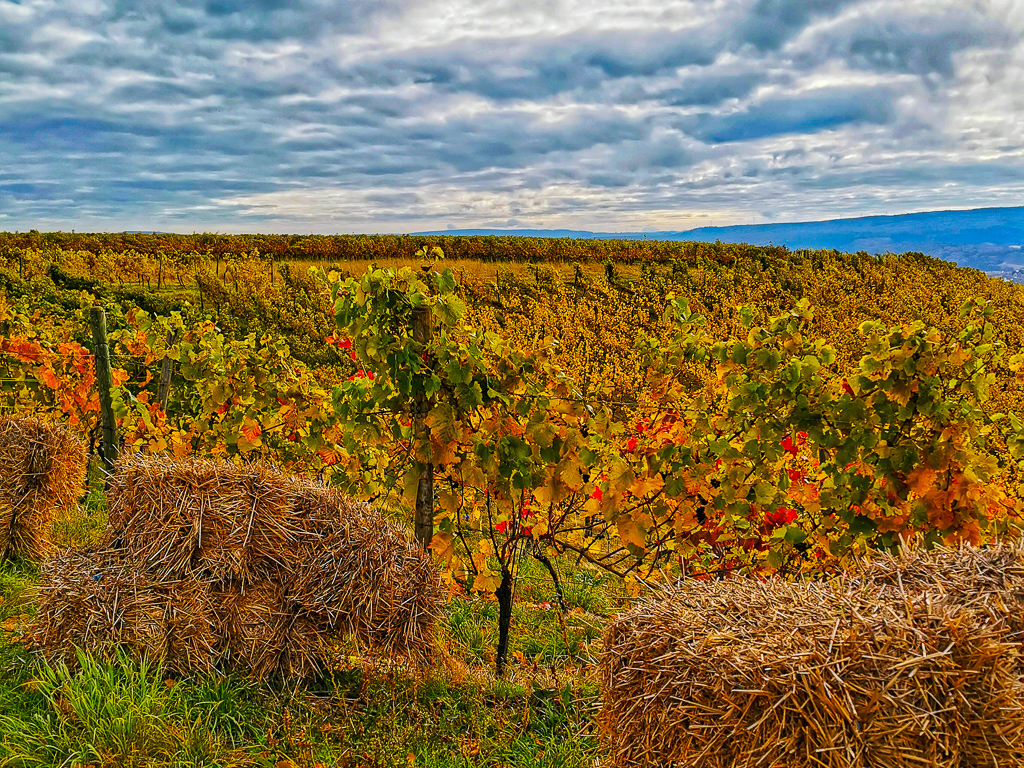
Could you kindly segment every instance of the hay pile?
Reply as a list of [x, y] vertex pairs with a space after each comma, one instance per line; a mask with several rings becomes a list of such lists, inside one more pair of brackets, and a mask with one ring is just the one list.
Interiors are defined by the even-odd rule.
[[210, 672], [216, 639], [213, 622], [213, 605], [209, 590], [198, 581], [159, 582], [124, 558], [120, 551], [94, 547], [67, 551], [45, 564], [41, 570], [40, 605], [34, 621], [34, 639], [49, 660], [75, 664], [76, 647], [87, 649], [99, 658], [111, 660], [121, 651], [163, 662], [174, 671], [200, 670]]
[[980, 548], [963, 545], [959, 548], [905, 549], [898, 555], [880, 553], [865, 564], [858, 573], [853, 574], [853, 584], [860, 584], [896, 599], [904, 590], [916, 593], [930, 592], [949, 597], [958, 604], [986, 613], [994, 619], [1006, 621], [1015, 639], [1024, 640], [1024, 542]]
[[119, 462], [108, 486], [109, 527], [105, 543], [121, 549], [160, 580], [197, 576], [218, 581], [247, 584], [275, 577], [282, 569], [287, 569], [300, 533], [290, 506], [288, 476], [262, 467], [192, 459], [178, 461], [129, 455]]
[[[433, 631], [448, 594], [430, 558], [409, 541], [403, 530], [365, 505], [354, 504], [338, 492], [307, 482], [296, 482], [296, 508], [309, 535], [304, 539], [291, 595], [292, 600], [311, 614], [319, 617], [330, 631], [347, 634], [363, 649], [425, 661], [434, 650]], [[325, 510], [337, 510], [327, 520], [317, 519], [318, 512]]]
[[55, 515], [72, 507], [84, 490], [86, 467], [85, 447], [81, 441], [65, 428], [34, 417], [0, 417], [0, 560], [13, 555], [39, 560], [48, 552], [53, 519]]
[[1024, 690], [1019, 673], [1017, 644], [1009, 641], [1007, 624], [934, 592], [888, 591], [844, 584], [797, 584], [737, 579], [722, 581], [690, 581], [620, 617], [608, 627], [599, 673], [604, 702], [599, 725], [614, 766], [689, 766], [705, 768], [790, 768], [809, 765], [821, 768], [1012, 766], [1024, 764]]
[[134, 456], [121, 460], [111, 480], [109, 494], [110, 525], [103, 550], [74, 552], [50, 563], [44, 572], [35, 634], [48, 656], [68, 659], [75, 645], [104, 652], [114, 646], [159, 658], [176, 671], [237, 671], [259, 680], [273, 678], [298, 679], [325, 667], [331, 641], [348, 634], [369, 653], [416, 662], [424, 661], [434, 649], [434, 626], [447, 596], [438, 571], [402, 529], [374, 510], [322, 485], [261, 467]]

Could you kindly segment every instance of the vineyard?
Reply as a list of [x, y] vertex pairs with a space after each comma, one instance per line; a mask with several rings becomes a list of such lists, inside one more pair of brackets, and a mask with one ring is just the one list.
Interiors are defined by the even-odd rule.
[[[370, 504], [386, 526], [409, 530], [439, 568], [449, 600], [436, 629], [443, 662], [416, 675], [400, 665], [369, 666], [339, 637], [333, 663], [299, 680], [258, 682], [140, 666], [127, 657], [83, 658], [36, 668], [26, 629], [36, 611], [37, 558], [17, 557], [3, 566], [1, 721], [0, 764], [123, 764], [136, 752], [140, 765], [590, 765], [601, 756], [595, 714], [602, 633], [613, 617], [667, 585], [748, 579], [818, 585], [857, 571], [864, 559], [902, 546], [985, 545], [1017, 538], [1024, 520], [1024, 326], [1024, 288], [920, 254], [878, 256], [717, 244], [498, 238], [0, 234], [0, 416], [39, 416], [66, 424], [89, 448], [89, 490], [77, 508], [56, 515], [50, 537], [57, 546], [95, 546], [118, 513], [103, 489], [114, 458], [105, 444], [90, 315], [101, 306], [108, 328], [117, 452], [136, 459], [271, 466]], [[80, 750], [82, 729], [104, 729], [87, 703], [105, 683], [116, 687], [102, 754]], [[150, 723], [144, 745], [131, 718]], [[816, 599], [794, 591], [794, 605]]]

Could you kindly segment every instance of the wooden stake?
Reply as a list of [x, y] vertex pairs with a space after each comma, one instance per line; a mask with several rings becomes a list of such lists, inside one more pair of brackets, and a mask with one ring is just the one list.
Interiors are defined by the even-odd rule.
[[112, 376], [107, 338], [105, 313], [102, 307], [94, 305], [90, 313], [90, 321], [95, 350], [95, 362], [101, 409], [102, 437], [102, 451], [104, 464], [109, 471], [117, 460], [119, 449], [111, 394]]
[[[414, 529], [415, 538], [427, 551], [433, 534], [433, 502], [434, 498], [433, 467], [432, 463], [427, 463], [420, 477], [417, 490]], [[424, 345], [432, 338], [432, 322], [430, 306], [426, 306], [413, 309], [412, 331], [414, 341]], [[418, 393], [413, 405], [414, 415], [414, 429], [417, 442], [429, 443], [429, 429], [425, 422], [430, 406], [430, 400], [422, 393]]]
[[[166, 413], [167, 402], [169, 395], [173, 362], [170, 357], [165, 355], [162, 361], [158, 387], [158, 400], [162, 410]], [[179, 334], [179, 330], [172, 331], [168, 331], [167, 340], [167, 346], [170, 347], [176, 342]]]

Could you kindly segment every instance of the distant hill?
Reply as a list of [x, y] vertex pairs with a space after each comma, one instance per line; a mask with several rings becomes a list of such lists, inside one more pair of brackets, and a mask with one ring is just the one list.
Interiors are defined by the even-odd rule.
[[510, 235], [530, 237], [567, 237], [571, 238], [675, 240], [785, 245], [791, 249], [832, 249], [851, 252], [865, 251], [873, 253], [917, 251], [991, 273], [1009, 276], [1017, 270], [1024, 270], [1024, 206], [953, 211], [939, 211], [887, 216], [879, 216], [812, 222], [698, 228], [686, 231], [604, 233], [569, 230], [508, 230], [488, 229], [454, 230], [414, 233], [440, 235]]

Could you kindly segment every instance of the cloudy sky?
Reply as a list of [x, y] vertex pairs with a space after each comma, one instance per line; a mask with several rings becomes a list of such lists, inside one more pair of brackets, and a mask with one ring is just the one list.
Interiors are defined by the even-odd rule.
[[1024, 204], [1024, 0], [151, 0], [0, 0], [0, 229], [328, 232], [392, 232], [485, 226], [633, 231]]

